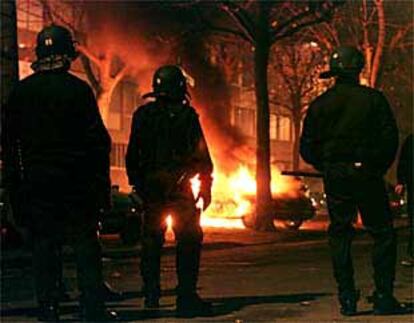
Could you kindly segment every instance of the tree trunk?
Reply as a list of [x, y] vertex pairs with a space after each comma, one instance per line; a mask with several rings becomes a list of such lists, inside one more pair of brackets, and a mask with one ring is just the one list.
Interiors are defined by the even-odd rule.
[[365, 62], [364, 73], [363, 75], [367, 85], [370, 85], [371, 76], [372, 72], [372, 64], [373, 52], [373, 48], [370, 42], [369, 34], [368, 17], [369, 16], [368, 11], [367, 4], [367, 0], [363, 0], [362, 3], [363, 16], [361, 24], [362, 24], [363, 37], [363, 41], [362, 45], [364, 54]]
[[6, 101], [12, 89], [18, 81], [18, 58], [17, 33], [16, 4], [14, 0], [3, 0], [1, 3], [0, 11], [1, 27], [1, 70], [1, 84], [0, 88], [1, 104], [3, 105]]
[[254, 53], [255, 89], [257, 109], [257, 132], [256, 155], [256, 179], [257, 185], [256, 208], [256, 215], [254, 225], [257, 230], [274, 230], [272, 212], [271, 176], [270, 157], [269, 114], [268, 81], [267, 76], [267, 72], [270, 48], [269, 36], [266, 23], [262, 24], [259, 22], [258, 35]]
[[101, 114], [102, 119], [105, 125], [108, 126], [110, 105], [111, 101], [112, 91], [102, 89], [99, 95], [97, 100], [98, 104]]
[[299, 169], [300, 159], [300, 154], [299, 150], [301, 123], [301, 115], [295, 113], [293, 116], [294, 137], [293, 140], [293, 154], [292, 158], [293, 164], [293, 170], [295, 171]]
[[380, 68], [383, 51], [385, 43], [385, 34], [386, 32], [385, 23], [386, 25], [384, 9], [382, 0], [375, 0], [375, 4], [377, 9], [378, 23], [378, 37], [376, 46], [375, 55], [373, 59], [372, 69], [370, 77], [370, 85], [375, 88], [377, 84], [377, 80]]

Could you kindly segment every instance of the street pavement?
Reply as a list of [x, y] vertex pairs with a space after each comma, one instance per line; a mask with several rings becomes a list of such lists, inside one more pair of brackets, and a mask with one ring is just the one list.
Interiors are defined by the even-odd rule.
[[[327, 226], [323, 223], [315, 223], [306, 224], [305, 229], [295, 232], [280, 231], [271, 233], [260, 233], [249, 230], [237, 229], [205, 229], [205, 243], [200, 274], [199, 293], [214, 303], [214, 311], [213, 316], [188, 320], [175, 318], [175, 290], [176, 282], [173, 238], [171, 233], [167, 233], [167, 241], [162, 262], [162, 283], [163, 295], [160, 309], [156, 311], [144, 310], [141, 291], [142, 283], [139, 273], [139, 246], [123, 246], [116, 236], [103, 237], [105, 277], [112, 286], [125, 292], [125, 300], [108, 304], [112, 308], [117, 310], [123, 320], [133, 322], [144, 320], [150, 322], [181, 322], [185, 321], [214, 322], [362, 322], [414, 322], [413, 314], [396, 316], [374, 316], [371, 311], [371, 306], [365, 299], [372, 291], [372, 271], [370, 259], [371, 239], [365, 232], [359, 231], [354, 242], [353, 251], [357, 285], [361, 289], [363, 297], [360, 303], [360, 314], [354, 317], [345, 318], [340, 315], [335, 293], [335, 289], [325, 231], [321, 229]], [[33, 283], [30, 266], [30, 258], [26, 251], [2, 252], [1, 322], [36, 322], [34, 297], [32, 291]], [[70, 250], [65, 251], [65, 279], [73, 301], [62, 305], [63, 321], [77, 322], [76, 281], [75, 268]], [[413, 305], [413, 268], [398, 265], [395, 289], [397, 298], [409, 306]], [[407, 228], [399, 228], [399, 261], [402, 259], [407, 242]]]

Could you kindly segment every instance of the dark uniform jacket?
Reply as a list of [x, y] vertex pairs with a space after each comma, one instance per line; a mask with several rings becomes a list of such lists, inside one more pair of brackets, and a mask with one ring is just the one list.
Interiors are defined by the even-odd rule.
[[394, 160], [398, 145], [398, 130], [390, 107], [384, 95], [377, 90], [360, 85], [356, 81], [338, 79], [336, 85], [327, 91], [312, 102], [305, 118], [300, 145], [300, 150], [302, 158], [319, 170], [323, 170], [324, 163], [347, 162], [362, 162], [366, 169], [375, 173], [384, 174]]
[[401, 149], [400, 157], [398, 162], [397, 175], [398, 183], [404, 184], [408, 186], [412, 189], [413, 179], [413, 153], [414, 155], [413, 147], [414, 137], [411, 133], [405, 140]]
[[132, 126], [126, 158], [126, 167], [130, 184], [135, 186], [147, 195], [165, 195], [168, 190], [174, 190], [177, 182], [185, 176], [186, 180], [199, 173], [202, 183], [202, 189], [210, 189], [213, 166], [206, 142], [199, 122], [198, 115], [192, 107], [187, 105], [166, 103], [156, 100], [138, 108], [133, 116]]
[[61, 194], [100, 199], [99, 203], [107, 203], [110, 188], [109, 169], [110, 138], [100, 116], [94, 95], [90, 87], [83, 81], [62, 69], [51, 71], [38, 72], [19, 82], [2, 112], [2, 151], [5, 175], [5, 183], [11, 191], [24, 187], [28, 191], [34, 190], [43, 192], [52, 191], [61, 191]]

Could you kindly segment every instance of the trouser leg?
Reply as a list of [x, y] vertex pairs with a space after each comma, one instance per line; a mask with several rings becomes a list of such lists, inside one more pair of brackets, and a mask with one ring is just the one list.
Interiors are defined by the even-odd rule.
[[162, 248], [164, 241], [163, 232], [143, 232], [142, 242], [141, 261], [140, 265], [141, 275], [143, 280], [144, 286], [144, 295], [147, 297], [151, 296], [156, 298], [160, 296], [160, 278], [161, 254]]
[[177, 243], [176, 268], [177, 272], [178, 284], [178, 293], [183, 295], [192, 294], [196, 292], [197, 285], [199, 272], [200, 259], [201, 251], [201, 242], [183, 239]]
[[103, 283], [103, 272], [101, 246], [98, 239], [97, 230], [97, 218], [98, 212], [94, 206], [87, 201], [80, 199], [68, 200], [64, 204], [68, 216], [66, 220], [66, 234], [70, 243], [74, 250], [77, 272], [77, 276], [78, 286], [81, 293], [80, 301], [85, 317], [93, 317], [99, 315], [104, 312], [104, 302], [102, 297], [101, 290]]
[[372, 261], [374, 269], [374, 278], [376, 289], [378, 293], [388, 294], [392, 295], [393, 291], [393, 286], [395, 278], [396, 250], [397, 246], [396, 241], [396, 236], [392, 221], [392, 214], [389, 205], [388, 195], [382, 178], [367, 178], [360, 190], [358, 205], [360, 210], [363, 223], [374, 239], [374, 245], [372, 257]]
[[374, 279], [377, 292], [382, 294], [393, 295], [393, 288], [395, 277], [396, 251], [396, 235], [394, 229], [391, 227], [385, 227], [380, 229], [371, 229], [370, 232], [374, 239], [374, 246], [372, 258], [372, 261], [374, 269]]
[[58, 301], [58, 282], [60, 266], [59, 263], [60, 259], [57, 254], [56, 242], [54, 238], [49, 236], [45, 236], [35, 235], [33, 243], [33, 263], [35, 282], [36, 293], [39, 304], [44, 303], [52, 303]]
[[103, 280], [101, 252], [101, 246], [100, 246], [95, 228], [91, 228], [80, 231], [72, 242], [75, 253], [77, 269], [77, 276], [79, 288], [81, 292], [83, 305], [86, 308], [91, 308], [95, 307], [99, 308], [103, 308], [104, 304], [101, 294], [101, 289], [103, 284]]
[[176, 267], [178, 283], [177, 293], [182, 296], [191, 295], [196, 293], [199, 272], [200, 260], [203, 236], [202, 230], [200, 226], [200, 216], [198, 212], [191, 203], [183, 203], [178, 209], [177, 211], [175, 231], [177, 242]]
[[164, 242], [164, 234], [166, 229], [165, 218], [163, 214], [163, 210], [161, 205], [151, 205], [144, 217], [142, 232], [142, 239], [141, 243], [142, 247], [141, 252], [141, 257], [140, 270], [144, 285], [143, 290], [145, 297], [150, 298], [159, 298], [160, 296], [161, 255]]
[[31, 215], [30, 229], [33, 241], [33, 266], [35, 282], [35, 288], [37, 297], [39, 304], [46, 303], [53, 303], [58, 301], [58, 285], [59, 271], [61, 266], [60, 262], [61, 260], [58, 254], [58, 246], [60, 245], [63, 232], [58, 224], [56, 210], [57, 210], [55, 201], [43, 199], [39, 197], [34, 197], [29, 200], [24, 202], [28, 204]]
[[327, 201], [330, 219], [330, 223], [328, 233], [334, 274], [337, 284], [340, 297], [345, 294], [353, 294], [355, 290], [354, 276], [354, 272], [351, 253], [351, 245], [354, 234], [353, 221], [357, 214], [356, 204], [353, 199], [352, 190], [352, 184], [349, 178], [343, 175], [340, 168], [337, 173], [335, 172], [325, 178], [325, 189], [327, 196]]

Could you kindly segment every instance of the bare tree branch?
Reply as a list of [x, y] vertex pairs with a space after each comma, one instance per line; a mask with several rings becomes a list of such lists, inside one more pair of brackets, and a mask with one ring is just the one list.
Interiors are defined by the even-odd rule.
[[102, 90], [102, 88], [98, 80], [95, 75], [91, 66], [91, 62], [86, 56], [82, 55], [81, 54], [80, 58], [86, 74], [94, 90], [96, 95], [99, 96]]
[[235, 22], [238, 27], [249, 40], [253, 45], [255, 42], [255, 34], [253, 31], [253, 26], [250, 26], [248, 22], [243, 18], [249, 14], [242, 8], [240, 7], [237, 9], [225, 2], [220, 4], [221, 9], [226, 13], [227, 13], [230, 18]]
[[294, 26], [295, 23], [311, 15], [312, 14], [310, 10], [306, 10], [304, 11], [295, 15], [280, 25], [277, 25], [271, 29], [271, 35], [272, 39], [276, 38], [278, 34], [282, 34], [283, 30], [289, 27]]
[[392, 50], [396, 48], [398, 43], [402, 42], [401, 41], [407, 34], [408, 33], [413, 30], [414, 24], [414, 22], [411, 22], [398, 30], [393, 36], [391, 39], [389, 46], [390, 49]]
[[101, 60], [86, 47], [87, 46], [81, 45], [80, 44], [77, 46], [77, 50], [91, 61], [95, 64], [99, 66], [101, 64], [102, 64]]
[[126, 65], [122, 67], [122, 68], [116, 75], [113, 79], [112, 87], [115, 88], [117, 84], [121, 81], [124, 76], [125, 76], [128, 69], [128, 67]]
[[246, 41], [250, 43], [252, 43], [252, 41], [244, 32], [230, 28], [221, 26], [214, 25], [207, 19], [205, 17], [201, 11], [197, 6], [196, 9], [195, 7], [196, 11], [198, 17], [201, 21], [210, 31], [220, 33], [220, 34], [231, 35], [240, 37]]
[[325, 18], [323, 17], [319, 17], [317, 18], [309, 21], [298, 25], [295, 27], [288, 30], [284, 33], [277, 35], [272, 38], [272, 43], [282, 39], [293, 35], [302, 29], [312, 25], [314, 25], [325, 21]]
[[[243, 25], [249, 33], [249, 34], [254, 35], [255, 31], [255, 23], [254, 21], [246, 9], [242, 8], [237, 2], [228, 1], [226, 2], [229, 7], [232, 7], [235, 14], [238, 15]], [[250, 7], [254, 2], [255, 1], [249, 1], [247, 7]]]
[[269, 103], [274, 105], [282, 107], [292, 112], [293, 112], [293, 108], [285, 103], [283, 103], [275, 98], [269, 98]]

